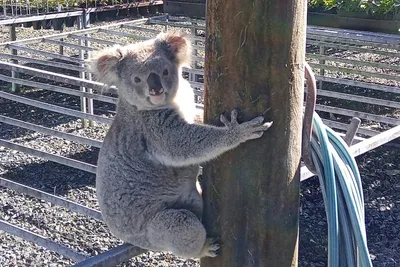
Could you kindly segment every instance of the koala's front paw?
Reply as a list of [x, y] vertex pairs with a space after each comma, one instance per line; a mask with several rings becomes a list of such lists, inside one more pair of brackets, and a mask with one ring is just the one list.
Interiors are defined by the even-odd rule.
[[235, 108], [231, 113], [231, 118], [230, 122], [223, 114], [220, 117], [221, 122], [227, 127], [232, 130], [239, 135], [238, 137], [245, 141], [260, 138], [267, 129], [271, 126], [273, 122], [269, 122], [263, 123], [265, 117], [261, 116], [257, 117], [249, 121], [239, 124], [237, 121], [237, 116], [238, 114]]
[[219, 243], [217, 238], [207, 238], [203, 247], [200, 253], [199, 258], [206, 257], [214, 257], [218, 256], [220, 247]]

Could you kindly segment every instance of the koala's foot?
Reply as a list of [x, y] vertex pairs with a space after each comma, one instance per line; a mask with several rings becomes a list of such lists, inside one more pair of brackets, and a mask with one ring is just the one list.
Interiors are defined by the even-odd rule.
[[214, 257], [218, 256], [220, 247], [219, 243], [217, 238], [207, 238], [201, 251], [198, 257], [198, 258], [207, 257]]
[[[149, 243], [154, 247], [154, 250], [168, 251], [179, 257], [186, 258], [195, 258], [201, 254], [206, 243], [206, 230], [200, 221], [193, 212], [183, 209], [169, 209], [157, 213], [149, 225], [148, 232]], [[216, 248], [208, 244], [209, 248]], [[209, 254], [212, 252], [206, 252]]]

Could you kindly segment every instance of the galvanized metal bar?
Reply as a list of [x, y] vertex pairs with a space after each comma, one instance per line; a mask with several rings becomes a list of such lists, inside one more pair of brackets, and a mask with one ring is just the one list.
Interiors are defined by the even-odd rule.
[[[13, 70], [22, 73], [55, 81], [68, 84], [79, 86], [83, 86], [91, 88], [97, 91], [103, 91], [105, 84], [93, 81], [85, 80], [75, 77], [57, 73], [55, 73], [38, 69], [14, 64], [8, 62], [4, 62], [0, 61], [0, 69]], [[117, 90], [114, 86], [107, 89], [109, 93], [116, 94]]]
[[18, 60], [27, 62], [28, 63], [33, 63], [42, 65], [46, 66], [50, 66], [59, 68], [64, 69], [79, 71], [84, 70], [82, 67], [70, 64], [68, 64], [60, 62], [56, 62], [45, 60], [38, 59], [33, 57], [26, 57], [18, 55], [15, 55], [0, 53], [0, 58], [5, 58]]
[[379, 134], [369, 138], [362, 142], [356, 144], [350, 147], [350, 150], [353, 156], [357, 156], [365, 153], [382, 145], [387, 143], [400, 137], [400, 125], [397, 126]]
[[308, 64], [314, 68], [323, 68], [327, 70], [343, 72], [351, 74], [355, 74], [362, 75], [368, 77], [372, 77], [381, 78], [389, 80], [400, 81], [400, 75], [393, 75], [377, 73], [376, 72], [364, 71], [342, 67], [333, 66], [329, 65], [324, 65], [316, 63], [310, 63]]
[[[87, 111], [87, 100], [83, 95], [80, 99], [80, 104], [81, 112], [86, 113]], [[84, 17], [83, 15], [78, 17], [78, 30], [81, 30], [85, 28], [84, 25]], [[80, 67], [84, 67], [84, 63], [85, 57], [83, 49], [79, 49], [79, 58], [82, 62]], [[81, 117], [82, 127], [84, 128], [88, 126], [88, 121], [84, 118], [86, 117]], [[81, 71], [79, 74], [80, 79], [85, 80], [85, 71]], [[86, 93], [86, 87], [84, 86], [80, 86], [80, 91], [84, 93]], [[79, 40], [79, 46], [83, 48], [83, 40]]]
[[4, 116], [5, 115], [0, 115], [0, 123], [4, 123], [15, 126], [24, 128], [30, 130], [53, 136], [64, 139], [91, 146], [99, 148], [101, 148], [102, 144], [102, 142], [97, 140], [85, 137], [79, 136], [69, 133], [67, 133], [60, 131], [52, 129], [46, 127], [31, 123]]
[[122, 29], [123, 28], [134, 30], [142, 31], [152, 33], [155, 35], [159, 34], [161, 31], [153, 29], [137, 26], [129, 25], [130, 24], [126, 24], [122, 25]]
[[115, 42], [107, 40], [91, 37], [82, 35], [70, 34], [68, 37], [80, 40], [85, 40], [98, 43], [104, 44], [112, 46], [118, 43], [116, 42]]
[[55, 40], [51, 39], [43, 38], [43, 42], [45, 43], [57, 45], [60, 45], [64, 47], [68, 47], [80, 50], [90, 51], [94, 51], [97, 50], [91, 47], [87, 47], [82, 45], [78, 45], [70, 43], [63, 41]]
[[[90, 12], [85, 11], [83, 17], [82, 15], [83, 21], [83, 26], [86, 30], [86, 28], [90, 28]], [[87, 98], [87, 112], [90, 114], [94, 114], [94, 106], [93, 99], [91, 98]], [[89, 51], [91, 50], [85, 50], [84, 58], [86, 58], [86, 60], [90, 60], [91, 56], [91, 52], [95, 50]], [[92, 73], [86, 68], [85, 76], [87, 77], [83, 77], [91, 81], [92, 79]], [[90, 45], [90, 41], [86, 40], [79, 40], [79, 43], [83, 42], [84, 46], [84, 47], [91, 48]], [[86, 88], [87, 93], [93, 93], [93, 89], [91, 88]], [[90, 120], [89, 121], [89, 126], [93, 127], [94, 125], [94, 121]], [[86, 37], [90, 37], [90, 34], [86, 33], [88, 34], [85, 34]], [[83, 66], [85, 66], [84, 63]]]
[[363, 31], [347, 29], [335, 28], [331, 28], [319, 26], [309, 26], [308, 31], [310, 34], [339, 39], [343, 39], [347, 40], [358, 39], [362, 41], [379, 43], [382, 44], [393, 44], [395, 45], [400, 43], [400, 38], [397, 36], [392, 34], [376, 32]]
[[372, 42], [388, 44], [400, 44], [400, 37], [397, 35], [381, 33], [353, 30], [345, 29], [331, 28], [319, 26], [307, 26], [307, 33], [321, 36], [325, 36], [338, 38], [343, 39], [357, 39], [364, 40]]
[[96, 173], [96, 166], [91, 164], [86, 163], [76, 160], [53, 154], [35, 149], [26, 147], [6, 140], [0, 139], [0, 146], [3, 146], [7, 148], [15, 150], [32, 155], [38, 157], [46, 159], [57, 163], [88, 172], [92, 173]]
[[[320, 55], [324, 55], [325, 53], [325, 47], [320, 45], [319, 50]], [[320, 73], [321, 76], [325, 76], [325, 69], [321, 68], [319, 73]], [[318, 62], [322, 65], [326, 64], [326, 61], [322, 59]], [[323, 87], [323, 81], [319, 81], [319, 88], [322, 89]], [[315, 79], [315, 76], [314, 77]]]
[[385, 40], [384, 38], [380, 39], [384, 41], [381, 42], [372, 40], [366, 40], [369, 38], [363, 38], [362, 34], [351, 36], [353, 37], [347, 38], [340, 36], [340, 40], [337, 36], [326, 36], [319, 34], [315, 35], [317, 34], [308, 33], [307, 36], [308, 38], [312, 38], [325, 41], [328, 42], [333, 42], [344, 43], [353, 45], [368, 46], [372, 46], [389, 49], [399, 49], [399, 43], [397, 40], [393, 42], [389, 43], [388, 41], [389, 39]]
[[66, 208], [71, 211], [84, 215], [91, 217], [97, 220], [102, 221], [102, 217], [101, 212], [96, 210], [74, 202], [64, 198], [59, 197], [31, 187], [0, 177], [0, 186], [5, 187], [30, 196], [39, 199], [46, 201], [55, 205], [60, 206]]
[[[11, 25], [10, 27], [9, 25], [9, 33], [10, 39], [11, 41], [15, 41], [17, 39], [16, 36], [16, 29], [15, 25]], [[19, 92], [19, 88], [18, 84], [12, 83], [12, 87], [11, 87], [13, 92]], [[18, 73], [14, 72], [16, 71], [11, 71], [11, 76], [14, 78], [18, 78]], [[17, 55], [18, 51], [14, 49], [11, 49], [10, 53], [12, 54], [10, 55]], [[13, 59], [10, 61], [15, 64], [18, 64], [18, 61]]]
[[40, 235], [34, 233], [9, 223], [0, 218], [0, 229], [6, 232], [24, 239], [25, 240], [36, 244], [43, 247], [60, 254], [68, 258], [78, 262], [87, 259], [88, 257], [65, 246], [57, 243]]
[[320, 46], [322, 45], [326, 47], [340, 49], [346, 50], [359, 52], [363, 53], [367, 53], [383, 55], [387, 56], [398, 57], [398, 52], [392, 52], [374, 49], [358, 47], [354, 46], [341, 44], [337, 43], [332, 43], [320, 41], [315, 41], [308, 39], [306, 41], [307, 46], [308, 45], [313, 45]]
[[400, 120], [398, 119], [386, 117], [381, 115], [377, 115], [363, 112], [346, 109], [334, 107], [318, 104], [316, 106], [316, 110], [321, 111], [328, 112], [330, 113], [343, 115], [345, 116], [358, 117], [361, 119], [380, 122], [389, 124], [394, 125], [398, 125], [400, 124]]
[[369, 66], [373, 67], [386, 69], [391, 70], [400, 71], [400, 66], [399, 66], [392, 64], [388, 64], [376, 62], [362, 61], [335, 57], [323, 55], [313, 54], [307, 54], [307, 57], [320, 60], [324, 60], [342, 63], [352, 64], [356, 66]]
[[73, 267], [106, 267], [115, 266], [120, 263], [128, 260], [147, 251], [129, 244], [124, 244], [112, 249], [93, 257], [86, 260], [73, 265]]
[[202, 69], [196, 69], [188, 68], [184, 67], [183, 70], [183, 72], [186, 72], [195, 74], [204, 76], [204, 70]]
[[[337, 129], [343, 130], [345, 131], [349, 128], [349, 124], [337, 122], [337, 121], [330, 120], [326, 119], [322, 119], [322, 120], [324, 123], [326, 125], [332, 128]], [[381, 133], [381, 132], [374, 130], [369, 129], [361, 127], [360, 127], [357, 132], [358, 133], [369, 137], [374, 136]]]
[[[400, 102], [393, 101], [376, 98], [366, 97], [362, 96], [343, 93], [341, 93], [333, 91], [322, 90], [318, 90], [318, 95], [321, 96], [333, 97], [334, 98], [348, 100], [362, 103], [366, 103], [374, 105], [378, 105], [387, 107], [396, 108], [400, 109]], [[399, 92], [400, 94], [400, 89]]]
[[350, 146], [351, 146], [355, 136], [358, 130], [361, 123], [361, 121], [359, 118], [353, 117], [355, 118], [352, 118], [351, 122], [346, 132], [346, 134], [344, 138], [343, 138], [347, 145]]
[[[192, 87], [202, 89], [200, 90], [204, 90], [204, 83], [197, 82], [193, 81], [192, 81], [190, 82], [189, 82]], [[203, 92], [199, 92], [200, 91], [194, 90], [196, 91], [200, 93], [201, 93], [201, 96], [203, 96]]]
[[8, 82], [13, 82], [17, 83], [21, 85], [29, 86], [37, 88], [61, 93], [70, 95], [79, 96], [83, 96], [85, 97], [94, 99], [99, 101], [113, 104], [117, 104], [117, 98], [110, 97], [98, 94], [90, 93], [83, 92], [76, 90], [70, 88], [57, 86], [43, 83], [35, 82], [34, 82], [30, 80], [18, 79], [3, 75], [0, 74], [0, 80]]
[[66, 12], [53, 14], [49, 14], [36, 16], [23, 17], [8, 19], [4, 20], [0, 20], [0, 25], [7, 25], [18, 24], [27, 22], [40, 21], [54, 19], [70, 17], [75, 17], [80, 15], [84, 12], [82, 11], [75, 11], [71, 12]]
[[96, 115], [89, 114], [67, 108], [54, 105], [31, 99], [0, 91], [0, 97], [1, 97], [17, 102], [32, 106], [59, 113], [72, 116], [79, 118], [83, 118], [90, 119], [101, 122], [106, 124], [110, 124], [112, 123], [112, 119]]
[[[155, 19], [154, 20], [150, 20], [150, 24], [167, 25], [169, 26], [183, 28], [192, 28], [193, 26], [194, 25], [185, 24], [177, 22], [173, 22], [167, 21], [169, 22], [164, 21], [160, 21]], [[196, 25], [195, 28], [201, 30], [205, 30], [205, 26], [201, 25]]]
[[121, 32], [113, 30], [107, 29], [99, 29], [99, 33], [100, 32], [108, 34], [117, 36], [133, 38], [139, 40], [147, 40], [151, 38], [152, 37], [146, 37], [129, 33], [125, 32]]
[[[126, 21], [124, 22], [107, 25], [100, 26], [87, 29], [80, 30], [69, 32], [60, 33], [46, 36], [47, 39], [58, 39], [68, 37], [69, 34], [82, 34], [96, 32], [100, 29], [112, 28], [116, 27], [120, 27], [125, 24], [131, 24], [136, 25], [145, 23], [150, 19], [146, 18], [141, 18], [143, 19], [139, 19], [132, 21]], [[26, 39], [22, 40], [14, 41], [7, 42], [0, 44], [0, 47], [4, 46], [6, 47], [12, 44], [27, 44], [41, 42], [42, 37], [35, 37], [33, 38]], [[164, 16], [159, 16], [162, 17]]]
[[67, 56], [54, 53], [46, 51], [35, 49], [23, 46], [11, 44], [11, 45], [7, 46], [12, 49], [23, 51], [30, 53], [41, 55], [47, 57], [63, 60], [69, 62], [75, 63], [77, 64], [81, 63], [81, 60], [77, 58]]
[[400, 93], [400, 87], [389, 86], [372, 83], [370, 83], [358, 81], [342, 78], [336, 78], [324, 76], [318, 76], [317, 74], [316, 79], [319, 80], [325, 81], [327, 82], [345, 85], [359, 87], [369, 89], [376, 90], [393, 93]]

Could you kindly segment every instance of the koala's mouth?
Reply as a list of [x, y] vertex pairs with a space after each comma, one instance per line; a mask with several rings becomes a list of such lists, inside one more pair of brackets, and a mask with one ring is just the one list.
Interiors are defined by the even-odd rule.
[[150, 93], [151, 96], [158, 96], [163, 94], [164, 92], [164, 88], [160, 88], [158, 89], [150, 89], [149, 93]]
[[166, 97], [166, 93], [165, 93], [163, 88], [158, 88], [160, 89], [150, 89], [149, 92], [150, 96], [149, 99], [152, 104], [157, 105], [162, 104], [164, 101]]

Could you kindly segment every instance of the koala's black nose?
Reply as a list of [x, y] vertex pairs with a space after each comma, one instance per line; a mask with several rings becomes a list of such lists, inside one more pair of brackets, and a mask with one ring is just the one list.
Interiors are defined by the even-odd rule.
[[159, 75], [155, 73], [150, 73], [147, 79], [147, 83], [148, 85], [150, 90], [154, 90], [157, 93], [161, 91], [162, 89], [162, 87], [161, 80]]

